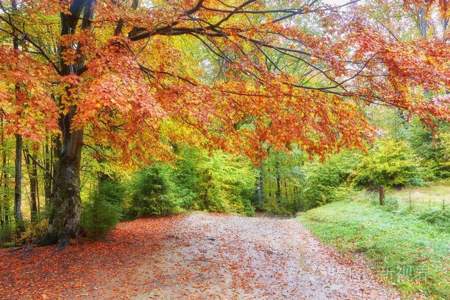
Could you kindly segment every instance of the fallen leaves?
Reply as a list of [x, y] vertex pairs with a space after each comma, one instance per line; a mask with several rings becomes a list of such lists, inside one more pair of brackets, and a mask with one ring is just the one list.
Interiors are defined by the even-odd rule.
[[385, 299], [397, 298], [395, 294], [387, 290], [376, 282], [364, 264], [342, 257], [334, 250], [323, 246], [295, 220], [243, 217], [215, 214], [195, 213], [190, 215], [138, 220], [119, 224], [118, 228], [103, 242], [81, 242], [73, 244], [61, 252], [52, 247], [36, 248], [31, 252], [12, 252], [8, 250], [0, 250], [0, 299], [127, 299], [135, 297], [143, 299], [284, 299], [323, 298], [344, 299], [368, 298]]
[[[131, 222], [121, 223], [115, 231], [104, 241], [89, 242], [83, 241], [71, 245], [61, 252], [54, 247], [47, 247], [35, 248], [30, 252], [12, 252], [8, 249], [0, 250], [0, 299], [43, 299], [70, 298], [82, 290], [95, 291], [98, 284], [103, 284], [120, 276], [128, 276], [127, 272], [138, 266], [143, 255], [156, 251], [161, 247], [161, 243], [165, 239], [166, 233], [180, 217], [172, 217], [157, 219], [142, 219]], [[124, 281], [120, 286], [126, 286]]]

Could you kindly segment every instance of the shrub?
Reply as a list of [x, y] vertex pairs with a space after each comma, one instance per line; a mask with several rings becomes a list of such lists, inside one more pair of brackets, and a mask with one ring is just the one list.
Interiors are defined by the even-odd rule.
[[426, 180], [434, 180], [438, 178], [446, 178], [450, 177], [450, 129], [449, 125], [444, 123], [438, 124], [437, 133], [434, 137], [432, 131], [428, 128], [418, 119], [414, 119], [409, 129], [408, 140], [416, 154], [424, 160], [423, 164], [428, 170]]
[[382, 207], [384, 210], [392, 212], [400, 210], [399, 209], [399, 199], [395, 197], [391, 197], [389, 196], [387, 197], [386, 197], [384, 206]]
[[173, 197], [179, 200], [181, 208], [186, 209], [193, 209], [199, 197], [201, 176], [199, 166], [201, 162], [206, 159], [198, 149], [183, 147], [179, 148], [179, 157], [175, 164], [175, 166], [172, 171], [172, 184], [170, 187], [170, 191]]
[[98, 190], [95, 196], [100, 197], [107, 202], [116, 206], [121, 207], [123, 203], [125, 195], [126, 190], [123, 184], [116, 179], [106, 178], [107, 179], [102, 179], [98, 186]]
[[347, 151], [332, 156], [323, 162], [314, 162], [305, 166], [307, 176], [306, 177], [303, 194], [303, 200], [305, 208], [308, 209], [312, 208], [332, 202], [348, 199], [350, 194], [352, 193], [352, 189], [347, 184], [348, 179], [359, 162], [359, 154]]
[[136, 174], [132, 184], [131, 202], [127, 212], [131, 217], [154, 216], [161, 216], [168, 215], [177, 211], [178, 207], [178, 203], [169, 194], [169, 180], [165, 170], [160, 166], [155, 165], [142, 170]]
[[449, 233], [450, 233], [450, 210], [448, 209], [433, 209], [428, 211], [427, 211], [420, 214], [419, 217], [420, 219], [425, 221], [431, 224], [435, 225], [439, 228]]
[[109, 231], [113, 229], [120, 219], [122, 210], [121, 205], [123, 201], [125, 190], [123, 186], [118, 181], [110, 179], [105, 179], [100, 181], [98, 189], [93, 192], [88, 203], [84, 206], [81, 217], [81, 226], [89, 238], [97, 239], [100, 238], [104, 238]]
[[81, 219], [81, 225], [83, 229], [86, 233], [88, 237], [96, 239], [99, 238], [103, 238], [109, 231], [113, 229], [120, 219], [120, 208], [112, 204], [101, 198], [95, 198], [91, 201], [84, 207]]
[[48, 219], [42, 219], [35, 223], [31, 223], [26, 226], [25, 227], [25, 231], [21, 233], [20, 238], [20, 242], [23, 243], [30, 243], [35, 242], [42, 239], [46, 234], [48, 230]]
[[281, 205], [276, 203], [276, 201], [267, 201], [264, 206], [264, 211], [272, 215], [280, 216], [285, 217], [290, 216], [294, 216], [295, 214], [296, 209], [288, 206], [283, 203]]
[[12, 223], [6, 223], [1, 225], [0, 226], [0, 247], [5, 247], [12, 246], [14, 243], [15, 233], [15, 229]]

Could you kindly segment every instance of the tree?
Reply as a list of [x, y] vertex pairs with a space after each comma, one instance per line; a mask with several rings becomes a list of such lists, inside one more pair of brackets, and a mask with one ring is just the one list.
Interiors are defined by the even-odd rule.
[[257, 207], [258, 209], [262, 209], [264, 205], [265, 196], [264, 189], [264, 180], [265, 178], [264, 167], [261, 161], [259, 168], [258, 169], [258, 178], [256, 190], [257, 196]]
[[384, 205], [385, 193], [385, 187], [400, 187], [417, 184], [421, 180], [421, 176], [418, 161], [411, 150], [406, 143], [402, 141], [386, 140], [381, 140], [369, 153], [361, 162], [356, 171], [354, 182], [357, 186], [378, 190], [380, 205]]
[[7, 148], [5, 139], [4, 128], [3, 118], [1, 118], [0, 121], [1, 130], [0, 135], [0, 142], [2, 150], [1, 161], [2, 161], [1, 176], [0, 174], [2, 192], [2, 196], [0, 199], [1, 203], [0, 208], [0, 225], [9, 225], [9, 210], [8, 187], [8, 182], [7, 161]]
[[[14, 213], [16, 225], [16, 228], [19, 232], [24, 230], [22, 211], [21, 212], [22, 202], [22, 179], [23, 175], [22, 168], [22, 159], [23, 139], [20, 134], [15, 134], [15, 138], [16, 142], [15, 149], [16, 154], [15, 161], [15, 182], [14, 205]], [[15, 82], [15, 101], [17, 106], [21, 106], [23, 98], [24, 91], [19, 82]], [[19, 41], [18, 37], [14, 34], [13, 41], [13, 48], [15, 52], [19, 52]], [[11, 0], [11, 7], [14, 13], [17, 11], [17, 0]], [[17, 112], [19, 119], [21, 115], [20, 108]]]
[[[159, 158], [167, 159], [171, 150], [170, 143], [161, 134], [161, 124], [168, 120], [189, 126], [205, 138], [209, 146], [247, 154], [258, 162], [264, 151], [261, 145], [268, 144], [281, 151], [294, 141], [308, 153], [321, 155], [346, 147], [362, 147], [372, 132], [361, 109], [362, 104], [380, 103], [397, 107], [419, 115], [430, 123], [437, 118], [449, 120], [448, 102], [442, 101], [430, 103], [420, 100], [417, 85], [439, 94], [448, 83], [448, 63], [449, 49], [444, 41], [432, 40], [398, 41], [379, 29], [360, 15], [357, 9], [346, 10], [347, 5], [335, 8], [309, 0], [286, 7], [284, 1], [261, 2], [256, 0], [223, 2], [215, 0], [152, 1], [155, 5], [137, 1], [95, 0], [45, 1], [23, 0], [17, 12], [5, 1], [0, 1], [0, 32], [3, 39], [19, 39], [28, 46], [20, 53], [0, 46], [2, 80], [0, 102], [9, 132], [42, 142], [46, 133], [52, 133], [55, 142], [54, 180], [47, 242], [59, 242], [62, 247], [78, 233], [80, 214], [80, 172], [81, 152], [84, 145], [97, 145], [114, 148], [126, 163], [134, 163]], [[21, 104], [16, 106], [9, 95], [10, 86], [20, 82], [27, 92]], [[311, 22], [319, 18], [320, 24], [311, 27]], [[24, 108], [18, 123], [16, 112]]]
[[[303, 165], [307, 159], [305, 153], [299, 149], [296, 145], [292, 145], [289, 151], [275, 151], [268, 149], [268, 156], [263, 162], [260, 168], [260, 172], [263, 172], [264, 204], [260, 208], [271, 213], [285, 215], [293, 214], [302, 209], [303, 205], [302, 192], [305, 182]], [[258, 183], [261, 184], [261, 177]]]
[[163, 170], [160, 166], [153, 166], [142, 170], [136, 175], [133, 184], [133, 191], [131, 197], [131, 206], [129, 209], [129, 213], [131, 217], [152, 216], [161, 216], [168, 215], [174, 212], [176, 208], [176, 202], [168, 196], [169, 186], [167, 175], [166, 177]]
[[38, 220], [39, 216], [40, 203], [39, 202], [39, 185], [37, 168], [37, 164], [36, 157], [32, 154], [30, 152], [28, 148], [25, 148], [23, 152], [24, 152], [24, 156], [26, 164], [28, 171], [29, 183], [30, 183], [29, 187], [30, 197], [30, 206], [31, 220], [34, 224]]
[[306, 177], [302, 186], [303, 190], [302, 193], [303, 207], [305, 210], [331, 202], [349, 198], [349, 179], [357, 166], [359, 162], [360, 154], [356, 151], [343, 151], [341, 152], [330, 156], [324, 161], [317, 160], [306, 163], [303, 169], [306, 174]]

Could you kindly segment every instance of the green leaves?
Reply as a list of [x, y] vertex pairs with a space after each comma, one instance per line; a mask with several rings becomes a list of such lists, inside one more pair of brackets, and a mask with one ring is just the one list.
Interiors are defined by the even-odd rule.
[[132, 183], [131, 192], [131, 201], [130, 206], [128, 209], [128, 213], [131, 217], [152, 216], [160, 216], [172, 214], [176, 211], [178, 204], [174, 198], [170, 197], [169, 192], [169, 179], [163, 167], [159, 165], [145, 168], [136, 174]]
[[85, 205], [81, 217], [81, 225], [88, 237], [96, 239], [104, 237], [109, 231], [113, 229], [120, 219], [122, 210], [121, 207], [124, 197], [125, 191], [124, 187], [117, 181], [109, 179], [104, 179], [99, 182], [98, 188], [92, 192], [89, 200]]
[[354, 182], [357, 186], [369, 188], [377, 188], [378, 186], [399, 187], [410, 185], [416, 185], [420, 183], [422, 174], [419, 165], [419, 161], [410, 148], [404, 141], [397, 141], [396, 140], [380, 140], [376, 145], [361, 162], [357, 169], [356, 175], [354, 178]]

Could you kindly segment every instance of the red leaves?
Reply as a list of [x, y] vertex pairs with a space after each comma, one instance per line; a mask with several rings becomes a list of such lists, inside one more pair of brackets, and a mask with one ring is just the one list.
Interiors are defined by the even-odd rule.
[[[159, 248], [166, 237], [166, 232], [170, 230], [172, 226], [178, 222], [179, 217], [171, 217], [162, 219], [144, 219], [120, 224], [116, 230], [108, 237], [108, 241], [100, 242], [82, 242], [71, 245], [61, 252], [52, 247], [46, 247], [36, 248], [29, 252], [22, 250], [15, 252], [5, 249], [0, 251], [0, 299], [7, 294], [9, 298], [28, 299], [41, 299], [70, 298], [78, 296], [82, 293], [89, 295], [97, 290], [99, 285], [106, 287], [120, 278], [119, 286], [126, 286], [135, 274], [129, 273], [142, 263], [141, 259]], [[122, 290], [122, 293], [128, 294], [132, 291]]]
[[64, 35], [60, 37], [60, 45], [62, 49], [61, 57], [66, 65], [72, 65], [78, 63], [81, 58], [88, 57], [94, 52], [95, 53], [96, 42], [96, 37], [89, 31], [83, 31], [78, 33], [68, 35]]
[[338, 298], [346, 299], [354, 297], [383, 299], [396, 297], [390, 291], [376, 283], [365, 265], [342, 257], [333, 250], [323, 246], [295, 220], [260, 218], [250, 218], [218, 214], [195, 213], [191, 215], [138, 220], [120, 224], [105, 242], [84, 242], [71, 245], [61, 252], [55, 251], [54, 247], [36, 248], [29, 253], [0, 250], [0, 296], [15, 299], [73, 299], [84, 298], [95, 299], [160, 298], [177, 299], [181, 298], [196, 299], [233, 298], [268, 299]]
[[5, 46], [0, 46], [0, 71], [2, 75], [0, 83], [0, 113], [4, 115], [4, 119], [6, 122], [6, 133], [11, 134], [18, 133], [33, 140], [39, 140], [48, 132], [56, 129], [56, 124], [57, 112], [56, 107], [49, 94], [50, 85], [49, 81], [55, 77], [48, 65], [44, 65], [27, 54], [22, 53]]
[[[8, 84], [0, 87], [0, 99], [11, 133], [17, 132], [36, 139], [45, 131], [55, 131], [57, 117], [76, 107], [74, 127], [87, 129], [89, 136], [95, 135], [95, 143], [118, 149], [129, 162], [132, 154], [140, 161], [147, 157], [169, 157], [171, 139], [190, 141], [196, 139], [185, 134], [161, 132], [167, 122], [189, 128], [189, 134], [201, 135], [201, 143], [247, 154], [257, 161], [261, 157], [265, 143], [281, 150], [294, 141], [311, 154], [322, 154], [345, 147], [361, 147], [372, 132], [364, 118], [362, 104], [381, 103], [407, 110], [429, 120], [448, 117], [448, 106], [424, 99], [424, 90], [436, 96], [443, 94], [450, 83], [449, 49], [444, 41], [423, 39], [403, 41], [389, 35], [372, 21], [369, 13], [365, 13], [361, 5], [343, 14], [333, 10], [311, 7], [307, 14], [317, 14], [317, 28], [305, 29], [309, 22], [299, 26], [295, 19], [273, 22], [287, 13], [273, 8], [272, 4], [239, 2], [243, 5], [233, 16], [229, 8], [217, 1], [172, 1], [153, 7], [143, 5], [133, 9], [128, 1], [99, 1], [96, 7], [92, 30], [79, 32], [59, 38], [54, 35], [60, 30], [31, 8], [41, 8], [45, 15], [66, 9], [69, 1], [24, 1], [24, 14], [32, 20], [24, 30], [30, 28], [30, 37], [44, 28], [52, 28], [38, 40], [47, 41], [59, 40], [62, 51], [60, 58], [67, 64], [83, 63], [84, 67], [76, 74], [62, 77], [50, 72], [43, 55], [19, 54], [3, 48], [0, 55], [6, 62], [0, 66]], [[12, 89], [18, 83], [23, 84], [26, 94], [18, 103]], [[113, 35], [120, 19], [122, 34]], [[242, 11], [251, 11], [246, 18]]]
[[449, 7], [448, 0], [404, 0], [404, 5], [408, 8], [414, 10], [422, 8], [426, 10], [428, 14], [430, 10], [433, 6], [437, 6], [443, 18], [448, 18], [449, 11]]

